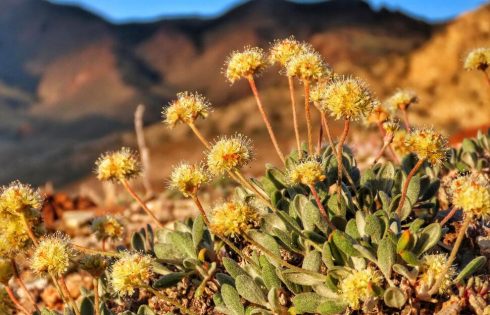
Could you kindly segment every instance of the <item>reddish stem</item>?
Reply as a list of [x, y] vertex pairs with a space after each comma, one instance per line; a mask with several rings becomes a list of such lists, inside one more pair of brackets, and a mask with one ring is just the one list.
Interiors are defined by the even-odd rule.
[[26, 315], [30, 315], [30, 314], [26, 308], [22, 305], [16, 297], [14, 293], [10, 287], [6, 286], [5, 285], [5, 289], [9, 297], [17, 308]]
[[127, 191], [137, 202], [151, 218], [157, 225], [158, 227], [162, 228], [163, 226], [153, 212], [148, 208], [146, 204], [136, 193], [130, 186], [127, 180], [121, 180], [121, 182], [124, 187]]
[[396, 212], [400, 218], [401, 216], [401, 210], [403, 207], [404, 203], [406, 199], [408, 187], [412, 178], [424, 163], [425, 159], [420, 159], [412, 169], [407, 176], [402, 189], [402, 193], [398, 207], [396, 211]]
[[310, 89], [310, 84], [308, 80], [304, 80], [303, 82], [304, 86], [304, 91], [305, 97], [304, 95], [305, 103], [305, 111], [307, 127], [308, 147], [308, 154], [311, 155], [313, 151], [313, 139], [311, 121], [310, 103], [309, 99]]
[[327, 223], [332, 230], [336, 230], [336, 228], [332, 223], [330, 220], [328, 213], [325, 209], [314, 186], [315, 185], [309, 185], [309, 187], [319, 208], [320, 212]]

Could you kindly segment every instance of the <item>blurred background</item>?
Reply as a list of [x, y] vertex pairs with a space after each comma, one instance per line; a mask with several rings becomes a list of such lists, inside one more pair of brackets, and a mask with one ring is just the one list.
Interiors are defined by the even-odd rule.
[[[0, 181], [3, 185], [16, 178], [37, 185], [49, 182], [66, 189], [91, 180], [94, 161], [101, 152], [124, 145], [135, 147], [134, 112], [138, 104], [145, 104], [145, 136], [151, 152], [151, 180], [161, 189], [169, 169], [180, 160], [198, 161], [203, 150], [186, 127], [171, 131], [160, 123], [161, 109], [181, 90], [200, 91], [217, 107], [209, 121], [199, 121], [199, 126], [208, 137], [239, 131], [252, 137], [259, 152], [257, 164], [270, 160], [270, 145], [247, 85], [242, 81], [230, 86], [221, 73], [224, 60], [229, 53], [246, 45], [256, 45], [266, 48], [272, 40], [293, 35], [298, 39], [308, 41], [323, 54], [329, 64], [339, 73], [359, 76], [370, 84], [381, 100], [398, 88], [411, 88], [419, 94], [420, 102], [410, 110], [415, 124], [438, 127], [454, 139], [490, 125], [490, 92], [482, 74], [462, 71], [462, 59], [471, 48], [490, 47], [490, 6], [488, 1], [474, 0], [429, 1], [415, 0], [333, 0], [329, 1], [237, 0], [184, 1], [154, 0], [0, 0], [0, 166]], [[284, 148], [293, 148], [286, 78], [278, 74], [279, 68], [270, 68], [258, 81], [265, 105]], [[302, 95], [298, 84], [298, 101]]]

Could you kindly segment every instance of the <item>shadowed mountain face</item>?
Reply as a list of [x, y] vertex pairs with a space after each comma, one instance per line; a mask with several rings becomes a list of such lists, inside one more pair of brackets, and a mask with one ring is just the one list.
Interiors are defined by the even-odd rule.
[[[175, 19], [143, 24], [113, 25], [79, 8], [56, 5], [40, 0], [1, 0], [0, 5], [0, 115], [0, 161], [4, 167], [0, 174], [0, 180], [4, 182], [18, 177], [36, 183], [52, 180], [58, 183], [66, 183], [89, 170], [99, 149], [121, 144], [119, 132], [131, 129], [133, 110], [138, 103], [146, 103], [149, 122], [156, 122], [160, 116], [160, 108], [180, 90], [197, 90], [208, 96], [215, 106], [225, 106], [242, 98], [250, 92], [245, 84], [238, 84], [230, 89], [221, 72], [223, 62], [232, 50], [241, 49], [245, 44], [265, 46], [274, 39], [294, 35], [299, 39], [311, 42], [337, 71], [344, 73], [354, 72], [372, 83], [379, 94], [383, 95], [398, 85], [397, 81], [412, 73], [410, 56], [430, 42], [435, 27], [396, 12], [374, 11], [363, 1], [349, 0], [336, 0], [310, 4], [300, 4], [278, 0], [252, 0], [215, 19]], [[275, 68], [260, 78], [260, 86], [265, 90], [283, 83]], [[60, 160], [77, 161], [67, 166]], [[83, 147], [86, 152], [82, 155], [78, 150]], [[65, 172], [66, 167], [77, 170]]]

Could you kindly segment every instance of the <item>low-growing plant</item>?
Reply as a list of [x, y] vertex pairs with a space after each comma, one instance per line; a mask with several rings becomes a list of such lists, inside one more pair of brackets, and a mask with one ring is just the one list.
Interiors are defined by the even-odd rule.
[[[269, 55], [259, 48], [246, 47], [244, 51], [231, 53], [223, 72], [231, 83], [245, 77], [249, 84], [281, 165], [266, 164], [263, 177], [249, 178], [243, 171], [255, 155], [251, 140], [240, 133], [209, 141], [196, 124], [198, 118], [205, 119], [210, 113], [210, 102], [199, 93], [183, 92], [163, 110], [164, 122], [171, 127], [180, 123], [188, 125], [206, 150], [203, 162], [198, 164], [180, 163], [172, 171], [169, 187], [192, 201], [200, 214], [194, 218], [165, 225], [158, 220], [158, 209], [150, 209], [129, 182], [140, 174], [141, 168], [136, 154], [127, 148], [102, 155], [96, 163], [96, 173], [99, 180], [119, 182], [155, 223], [132, 233], [130, 244], [113, 251], [107, 249], [107, 239], [117, 243], [124, 233], [124, 224], [110, 216], [97, 218], [92, 222], [92, 231], [101, 243], [101, 248], [84, 248], [60, 233], [47, 236], [40, 221], [41, 193], [16, 181], [0, 191], [0, 215], [7, 224], [0, 225], [0, 279], [5, 290], [0, 292], [0, 299], [8, 296], [18, 311], [27, 314], [53, 315], [59, 312], [39, 307], [19, 276], [16, 256], [29, 256], [28, 267], [41, 277], [49, 277], [65, 304], [64, 314], [96, 315], [127, 314], [299, 314], [390, 313], [417, 314], [422, 311], [445, 314], [470, 310], [477, 314], [489, 314], [488, 269], [485, 256], [479, 256], [477, 248], [463, 246], [466, 240], [472, 241], [479, 232], [482, 236], [490, 214], [490, 135], [480, 133], [476, 138], [463, 140], [461, 148], [449, 148], [446, 138], [434, 128], [411, 128], [408, 111], [419, 100], [413, 92], [399, 89], [385, 104], [378, 101], [368, 85], [359, 78], [336, 75], [314, 48], [291, 37], [273, 42]], [[288, 80], [296, 148], [288, 154], [283, 153], [260, 97], [254, 78], [271, 63], [277, 63]], [[356, 120], [377, 126], [383, 140], [381, 148], [372, 154], [374, 163], [359, 167], [348, 141], [351, 125]], [[200, 195], [208, 181], [224, 176], [229, 177], [236, 184], [232, 195], [208, 208], [201, 202]], [[65, 273], [78, 269], [87, 271], [94, 279], [92, 290], [83, 288], [81, 297], [76, 302], [66, 286]], [[294, 92], [295, 78], [304, 86], [304, 111], [307, 129], [306, 142], [301, 142]], [[486, 71], [489, 63], [487, 50], [471, 53], [464, 68]], [[22, 305], [8, 283], [13, 277], [25, 291], [29, 305]], [[328, 116], [343, 122], [343, 131], [334, 139]], [[317, 127], [312, 122], [311, 103], [317, 108], [321, 123]], [[394, 117], [401, 112], [404, 128], [400, 127]], [[313, 140], [316, 127], [318, 131], [318, 142]], [[10, 309], [10, 301], [0, 307]]]

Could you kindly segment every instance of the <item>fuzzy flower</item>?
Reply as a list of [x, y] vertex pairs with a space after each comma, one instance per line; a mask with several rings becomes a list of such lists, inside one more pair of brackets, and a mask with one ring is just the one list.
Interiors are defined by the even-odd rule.
[[443, 254], [429, 254], [422, 257], [421, 264], [418, 278], [418, 282], [417, 286], [419, 291], [424, 291], [429, 290], [433, 287], [435, 283], [440, 277], [444, 278], [439, 289], [439, 294], [443, 294], [447, 292], [450, 288], [454, 277], [456, 273], [455, 267], [448, 268], [450, 269], [444, 273], [444, 267], [447, 261], [447, 255]]
[[131, 254], [126, 252], [112, 267], [110, 274], [110, 279], [112, 288], [119, 296], [132, 295], [136, 288], [143, 287], [148, 284], [153, 274], [152, 269], [152, 261], [151, 257], [137, 253]]
[[478, 70], [485, 71], [490, 65], [490, 48], [477, 48], [468, 53], [464, 62], [464, 69], [469, 70]]
[[13, 267], [11, 261], [7, 259], [0, 258], [0, 284], [7, 286], [9, 281], [12, 277], [14, 273]]
[[[22, 217], [13, 215], [7, 213], [0, 216], [1, 221], [5, 223], [0, 225], [0, 257], [15, 257], [16, 254], [25, 249], [31, 242], [27, 230], [26, 225]], [[38, 217], [29, 219], [31, 226], [35, 227], [34, 233], [38, 235], [36, 229], [40, 228], [38, 222]]]
[[315, 160], [306, 160], [295, 165], [289, 169], [287, 175], [288, 179], [291, 184], [296, 184], [313, 185], [317, 182], [325, 179], [324, 171], [322, 167], [321, 163]]
[[18, 181], [14, 181], [7, 186], [2, 187], [0, 193], [0, 212], [6, 212], [15, 215], [24, 215], [29, 214], [29, 212], [33, 210], [36, 211], [40, 209], [43, 203], [43, 198], [39, 190], [34, 190], [31, 186], [23, 184]]
[[250, 47], [246, 46], [243, 51], [236, 51], [231, 54], [228, 58], [225, 64], [225, 75], [228, 80], [232, 83], [242, 78], [244, 78], [258, 74], [268, 65], [267, 57], [262, 49], [257, 47]]
[[115, 218], [111, 216], [103, 216], [94, 219], [91, 226], [92, 231], [94, 232], [98, 240], [103, 240], [110, 239], [114, 240], [121, 239], [124, 232], [124, 228], [121, 222]]
[[386, 107], [381, 104], [376, 104], [370, 114], [367, 117], [366, 122], [369, 124], [373, 124], [377, 125], [378, 124], [382, 124], [386, 122], [391, 118], [392, 114]]
[[427, 128], [425, 129], [417, 129], [408, 134], [406, 138], [406, 145], [412, 152], [416, 153], [419, 159], [425, 159], [434, 166], [440, 163], [446, 158], [447, 144], [447, 140], [439, 133], [432, 129]]
[[164, 121], [163, 122], [172, 127], [181, 122], [187, 124], [193, 123], [198, 118], [205, 118], [208, 116], [210, 109], [210, 103], [205, 97], [197, 93], [183, 92], [177, 94], [177, 99], [173, 101], [163, 110], [162, 114]]
[[246, 137], [239, 134], [229, 137], [223, 137], [216, 141], [207, 154], [207, 163], [209, 171], [214, 175], [220, 175], [228, 171], [232, 171], [237, 170], [251, 162], [253, 158], [253, 154], [250, 140]]
[[96, 162], [96, 170], [97, 178], [102, 181], [110, 181], [108, 180], [117, 181], [127, 180], [139, 175], [141, 171], [141, 165], [135, 153], [131, 149], [123, 147], [119, 151], [104, 153]]
[[418, 102], [418, 98], [414, 91], [409, 90], [405, 90], [399, 89], [393, 95], [389, 97], [386, 101], [387, 106], [393, 111], [400, 110], [404, 110], [408, 109], [409, 106]]
[[308, 49], [292, 57], [286, 65], [286, 76], [293, 76], [305, 81], [316, 81], [326, 77], [330, 75], [331, 71], [319, 53], [311, 49]]
[[237, 201], [228, 201], [213, 208], [210, 220], [211, 225], [211, 229], [215, 234], [226, 236], [234, 236], [239, 235], [242, 231], [246, 231], [258, 225], [260, 218], [259, 214], [256, 209], [253, 208], [249, 205], [243, 202]]
[[355, 270], [340, 282], [340, 286], [339, 286], [342, 297], [349, 305], [352, 309], [357, 310], [361, 308], [361, 302], [364, 302], [374, 296], [373, 286], [380, 286], [383, 280], [383, 278], [379, 272], [369, 267], [362, 270]]
[[399, 156], [404, 156], [410, 153], [410, 149], [408, 145], [407, 144], [407, 139], [408, 133], [403, 129], [399, 129], [394, 133], [394, 137], [392, 143], [393, 148]]
[[464, 210], [464, 212], [469, 213], [478, 218], [482, 217], [486, 218], [490, 218], [490, 180], [486, 175], [474, 173], [469, 175], [459, 177], [452, 182], [451, 187], [452, 201], [455, 206]]
[[280, 40], [275, 40], [272, 45], [269, 52], [269, 60], [271, 64], [277, 63], [282, 66], [286, 66], [286, 65], [290, 60], [294, 56], [306, 51], [310, 49], [307, 45], [296, 40], [293, 35], [287, 38]]
[[358, 120], [369, 115], [377, 102], [365, 83], [359, 79], [349, 78], [337, 78], [325, 88], [319, 107], [323, 112], [329, 111], [331, 115], [337, 119], [343, 118], [351, 120]]
[[385, 131], [388, 135], [396, 135], [396, 134], [400, 127], [398, 122], [396, 121], [385, 121], [382, 126]]
[[60, 234], [56, 234], [45, 237], [40, 241], [38, 246], [37, 246], [31, 259], [31, 267], [34, 272], [40, 275], [48, 274], [52, 274], [55, 276], [61, 276], [66, 273], [69, 267], [71, 258], [73, 258], [74, 254], [67, 237]]
[[181, 164], [174, 168], [170, 177], [170, 187], [179, 191], [186, 197], [194, 195], [202, 185], [208, 182], [209, 178], [208, 174], [204, 168], [200, 165], [193, 165], [185, 163], [181, 163]]

